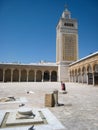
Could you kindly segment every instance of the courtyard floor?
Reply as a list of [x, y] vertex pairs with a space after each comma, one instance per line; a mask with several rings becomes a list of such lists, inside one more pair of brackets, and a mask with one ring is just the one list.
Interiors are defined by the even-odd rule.
[[[64, 106], [48, 107], [48, 108], [53, 114], [62, 124], [65, 128], [65, 130], [98, 130], [98, 86], [94, 87], [93, 85], [89, 85], [76, 83], [66, 83], [66, 86], [67, 94], [63, 94], [59, 93], [58, 97], [58, 101], [60, 104], [64, 104]], [[60, 84], [59, 82], [43, 82], [35, 83], [37, 82], [32, 83], [26, 82], [27, 83], [22, 82], [24, 83], [0, 83], [0, 98], [13, 96], [18, 99], [19, 98], [21, 98], [21, 101], [12, 103], [11, 102], [7, 103], [8, 102], [0, 102], [0, 111], [5, 110], [18, 109], [20, 104], [21, 103], [25, 104], [26, 107], [35, 108], [45, 108], [45, 94], [52, 92], [56, 89], [59, 90], [61, 89]], [[26, 93], [29, 92], [28, 94]]]

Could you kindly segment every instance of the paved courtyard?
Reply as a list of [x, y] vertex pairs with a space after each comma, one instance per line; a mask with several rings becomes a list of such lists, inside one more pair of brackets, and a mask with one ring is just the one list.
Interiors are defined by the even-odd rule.
[[[64, 104], [64, 106], [52, 107], [48, 108], [64, 126], [65, 128], [65, 130], [98, 130], [98, 86], [94, 87], [91, 85], [80, 84], [70, 83], [66, 83], [67, 94], [63, 94], [59, 93], [59, 97], [58, 99], [59, 103]], [[18, 99], [18, 98], [22, 99], [16, 102], [7, 103], [1, 102], [0, 105], [0, 109], [1, 111], [4, 110], [18, 109], [20, 104], [21, 103], [25, 104], [26, 107], [37, 108], [44, 108], [45, 106], [45, 94], [47, 93], [54, 92], [52, 91], [56, 89], [61, 90], [60, 83], [53, 83], [47, 82], [39, 83], [41, 82], [37, 83], [0, 83], [0, 98], [6, 97], [13, 96]], [[26, 93], [29, 92], [28, 94]]]

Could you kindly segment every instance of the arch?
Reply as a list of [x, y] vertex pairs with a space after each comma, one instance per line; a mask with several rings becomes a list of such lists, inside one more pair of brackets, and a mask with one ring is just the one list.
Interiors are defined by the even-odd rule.
[[85, 73], [86, 71], [86, 69], [83, 65], [82, 69], [82, 73]]
[[51, 81], [57, 81], [57, 72], [56, 71], [52, 71], [51, 74]]
[[27, 71], [25, 69], [21, 71], [21, 81], [23, 82], [27, 81]]
[[71, 75], [71, 70], [69, 70], [69, 75]]
[[0, 80], [2, 83], [3, 79], [3, 71], [4, 70], [0, 69]]
[[18, 82], [19, 80], [19, 70], [15, 69], [14, 71], [13, 69], [13, 82]]
[[75, 69], [75, 75], [77, 75], [77, 69]]
[[3, 81], [7, 82], [11, 82], [11, 71], [12, 70], [9, 69], [5, 70], [5, 80]]
[[94, 72], [98, 73], [98, 64], [95, 64], [94, 67]]
[[41, 82], [42, 80], [42, 73], [39, 69], [36, 74], [36, 80], [37, 82]]
[[29, 82], [34, 81], [34, 71], [32, 70], [29, 71], [28, 80]]
[[44, 81], [49, 81], [49, 71], [45, 71], [44, 74]]
[[87, 68], [88, 73], [92, 73], [92, 69], [91, 65], [88, 65]]
[[72, 70], [72, 75], [74, 75], [74, 70]]
[[79, 67], [78, 69], [78, 74], [82, 73], [81, 72], [81, 69]]

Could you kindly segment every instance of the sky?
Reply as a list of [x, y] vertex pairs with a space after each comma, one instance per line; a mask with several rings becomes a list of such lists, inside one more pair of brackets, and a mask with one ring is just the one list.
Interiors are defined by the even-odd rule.
[[79, 59], [97, 51], [98, 51], [98, 0], [0, 0], [0, 62], [8, 62], [33, 63], [37, 63], [41, 61], [42, 60], [48, 62], [56, 62], [56, 28], [58, 21], [61, 17], [62, 13], [65, 8], [66, 3], [68, 8], [68, 9], [71, 13], [71, 17], [77, 19], [78, 23], [78, 27], [79, 55]]

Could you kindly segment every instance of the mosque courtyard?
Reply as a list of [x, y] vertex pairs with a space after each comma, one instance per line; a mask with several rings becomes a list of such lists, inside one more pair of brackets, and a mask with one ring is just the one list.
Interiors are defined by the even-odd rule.
[[47, 118], [47, 124], [48, 124], [48, 120], [50, 122], [50, 126], [48, 125], [37, 124], [34, 125], [34, 130], [98, 130], [98, 86], [89, 85], [76, 83], [66, 83], [66, 88], [67, 94], [58, 93], [58, 103], [60, 104], [64, 104], [64, 105], [52, 107], [46, 107], [45, 104], [45, 95], [52, 92], [56, 89], [60, 92], [61, 88], [60, 82], [28, 82], [12, 83], [8, 82], [6, 83], [0, 83], [0, 99], [7, 97], [14, 97], [18, 100], [14, 101], [6, 102], [1, 100], [0, 103], [0, 129], [3, 130], [27, 130], [29, 129], [31, 125], [24, 125], [26, 124], [11, 126], [10, 128], [9, 126], [3, 127], [2, 124], [3, 116], [2, 116], [4, 112], [13, 111], [23, 107], [32, 108], [32, 110], [39, 109], [40, 109], [44, 112], [46, 112]]

